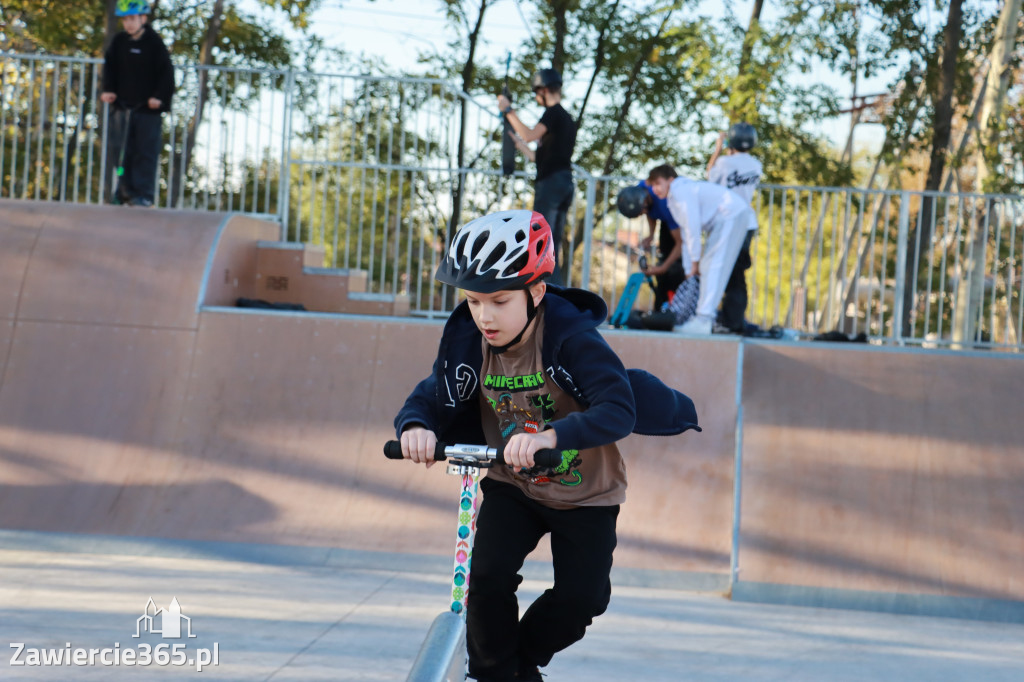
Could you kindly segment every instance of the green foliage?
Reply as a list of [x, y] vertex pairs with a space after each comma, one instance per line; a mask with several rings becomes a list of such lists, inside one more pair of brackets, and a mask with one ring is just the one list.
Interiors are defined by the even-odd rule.
[[[107, 0], [85, 0], [74, 2], [63, 0], [7, 0], [0, 9], [3, 31], [0, 47], [6, 50], [60, 54], [101, 56], [105, 37]], [[290, 65], [300, 50], [290, 42], [278, 23], [240, 10], [238, 0], [227, 0], [224, 5], [224, 20], [216, 45], [217, 63], [258, 68], [282, 68]], [[152, 19], [173, 54], [191, 60], [198, 59], [199, 50], [211, 21], [215, 0], [162, 0], [157, 6]], [[322, 0], [259, 0], [259, 5], [284, 17], [295, 29], [308, 30], [310, 14], [322, 4]], [[307, 55], [311, 44], [304, 40], [300, 53]]]
[[5, 51], [26, 52], [42, 52], [65, 55], [101, 55], [104, 38], [104, 26], [105, 0], [83, 0], [72, 2], [65, 0], [5, 0], [0, 6], [0, 25], [2, 32], [0, 39], [0, 49]]

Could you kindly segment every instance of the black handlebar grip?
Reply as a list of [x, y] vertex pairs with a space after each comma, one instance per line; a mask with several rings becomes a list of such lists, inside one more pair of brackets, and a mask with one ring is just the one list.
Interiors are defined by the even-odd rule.
[[555, 449], [543, 449], [534, 454], [534, 460], [536, 465], [549, 468], [555, 468], [561, 465], [563, 460], [562, 451]]
[[[386, 442], [383, 450], [386, 457], [390, 459], [403, 459], [402, 447], [400, 441], [391, 440]], [[443, 462], [446, 458], [445, 451], [445, 444], [438, 442], [435, 448], [434, 460]]]
[[[556, 468], [562, 464], [562, 454], [560, 450], [554, 449], [541, 449], [535, 453], [534, 458], [535, 466], [550, 468]], [[496, 454], [495, 461], [502, 464], [505, 464], [503, 449], [499, 449]]]

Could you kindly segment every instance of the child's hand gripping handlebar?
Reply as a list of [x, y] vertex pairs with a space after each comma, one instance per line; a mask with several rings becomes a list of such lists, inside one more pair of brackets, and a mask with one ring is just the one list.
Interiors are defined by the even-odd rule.
[[[459, 444], [449, 445], [439, 442], [435, 446], [434, 460], [443, 461], [450, 458], [457, 463], [486, 467], [495, 462], [504, 464], [503, 450], [499, 448], [490, 448], [483, 446]], [[562, 464], [562, 455], [560, 450], [554, 449], [542, 449], [535, 453], [534, 458], [535, 465], [552, 468], [557, 467]], [[400, 441], [390, 440], [384, 446], [384, 455], [390, 459], [403, 459], [402, 449]]]

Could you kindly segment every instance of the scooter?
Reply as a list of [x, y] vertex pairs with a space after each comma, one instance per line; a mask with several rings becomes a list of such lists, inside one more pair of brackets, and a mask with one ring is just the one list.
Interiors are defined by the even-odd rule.
[[[458, 515], [458, 525], [451, 595], [449, 609], [435, 618], [407, 678], [407, 682], [422, 682], [441, 680], [462, 682], [466, 678], [467, 660], [465, 641], [466, 631], [465, 620], [472, 553], [479, 502], [479, 475], [481, 469], [505, 463], [502, 449], [460, 444], [448, 445], [439, 442], [435, 447], [434, 461], [447, 461], [446, 473], [460, 477], [461, 481]], [[538, 466], [554, 468], [562, 463], [562, 452], [554, 448], [537, 451], [533, 459]], [[388, 440], [384, 447], [384, 455], [390, 459], [403, 459], [401, 442]]]

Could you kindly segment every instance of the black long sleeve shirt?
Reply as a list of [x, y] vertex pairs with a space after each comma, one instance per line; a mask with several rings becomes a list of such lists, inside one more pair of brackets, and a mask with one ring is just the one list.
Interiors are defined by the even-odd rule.
[[160, 37], [151, 26], [145, 24], [141, 38], [134, 40], [123, 30], [115, 36], [105, 54], [102, 83], [104, 92], [114, 92], [117, 96], [117, 105], [127, 108], [141, 107], [146, 110], [149, 97], [161, 100], [160, 112], [169, 112], [174, 89], [174, 73], [168, 50]]

